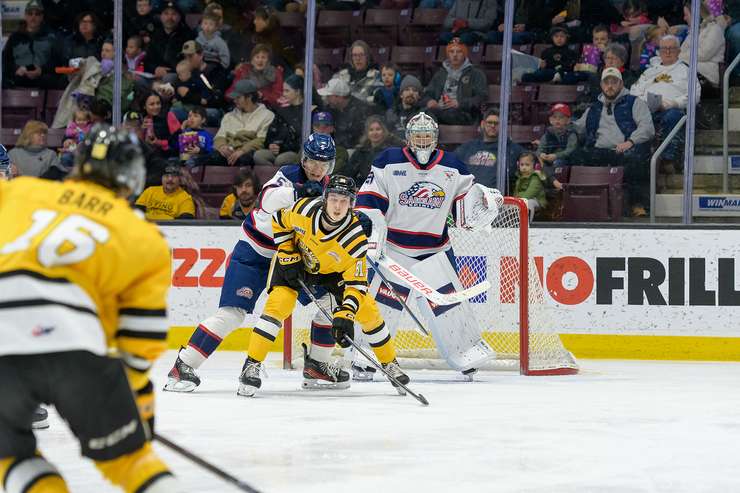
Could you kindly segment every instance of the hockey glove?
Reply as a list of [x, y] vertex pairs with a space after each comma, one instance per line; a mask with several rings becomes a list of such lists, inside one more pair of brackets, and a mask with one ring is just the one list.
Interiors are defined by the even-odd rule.
[[355, 214], [361, 226], [366, 237], [370, 238], [373, 230], [373, 224], [371, 219], [364, 213], [360, 211], [354, 211]]
[[332, 334], [337, 344], [343, 348], [347, 348], [351, 345], [345, 337], [348, 337], [354, 341], [354, 314], [347, 310], [338, 309], [334, 314], [332, 325]]
[[297, 198], [313, 197], [317, 197], [323, 195], [324, 188], [322, 184], [318, 182], [314, 181], [308, 181], [302, 184], [295, 184]]
[[304, 281], [305, 279], [305, 270], [300, 253], [294, 252], [278, 251], [277, 256], [276, 270], [280, 273], [280, 277], [285, 285], [295, 290], [300, 292], [301, 288], [299, 280]]

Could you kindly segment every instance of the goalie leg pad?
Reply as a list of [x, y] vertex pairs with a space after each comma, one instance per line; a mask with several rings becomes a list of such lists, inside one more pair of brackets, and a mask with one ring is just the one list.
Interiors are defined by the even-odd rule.
[[235, 307], [225, 307], [218, 308], [216, 313], [199, 324], [190, 339], [185, 349], [180, 351], [179, 356], [182, 361], [189, 366], [196, 369], [208, 358], [226, 336], [238, 328], [244, 320], [246, 313], [243, 309]]
[[[488, 344], [481, 338], [481, 328], [477, 326], [477, 322], [468, 301], [453, 305], [433, 306], [425, 299], [417, 298], [418, 309], [423, 313], [440, 354], [454, 370], [463, 371], [475, 368], [494, 358], [495, 354]], [[457, 290], [464, 289], [453, 266], [455, 261], [453, 253], [449, 249], [448, 252], [441, 252], [417, 263], [413, 268], [414, 273], [425, 280], [436, 289], [444, 293], [445, 287]]]

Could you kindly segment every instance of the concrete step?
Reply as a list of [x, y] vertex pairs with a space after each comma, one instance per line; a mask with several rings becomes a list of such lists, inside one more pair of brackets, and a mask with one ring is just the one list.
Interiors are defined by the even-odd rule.
[[[705, 218], [740, 218], [740, 194], [724, 194], [696, 193], [692, 195], [694, 200], [693, 209], [693, 216]], [[683, 216], [683, 195], [679, 193], [671, 194], [667, 192], [656, 195], [655, 213], [656, 217], [674, 218]]]
[[[702, 192], [711, 192], [720, 193], [722, 190], [722, 184], [723, 178], [721, 174], [695, 174], [693, 180], [693, 185], [695, 193]], [[681, 193], [683, 189], [683, 184], [684, 176], [680, 174], [672, 175], [658, 175], [656, 182], [659, 190], [675, 193]], [[740, 175], [729, 175], [729, 186], [731, 190], [740, 192]]]
[[[697, 149], [701, 147], [717, 147], [721, 150], [723, 143], [723, 134], [722, 130], [697, 130], [695, 136], [695, 145]], [[740, 131], [730, 131], [728, 134], [728, 144], [731, 148], [733, 147], [740, 148]]]

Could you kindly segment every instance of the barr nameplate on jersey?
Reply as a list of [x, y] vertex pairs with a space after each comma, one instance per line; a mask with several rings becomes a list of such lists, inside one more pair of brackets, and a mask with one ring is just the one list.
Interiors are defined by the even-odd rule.
[[62, 193], [57, 202], [61, 205], [70, 205], [75, 206], [82, 210], [89, 211], [96, 214], [106, 215], [113, 207], [113, 203], [103, 200], [92, 194], [87, 194], [84, 192], [67, 189]]

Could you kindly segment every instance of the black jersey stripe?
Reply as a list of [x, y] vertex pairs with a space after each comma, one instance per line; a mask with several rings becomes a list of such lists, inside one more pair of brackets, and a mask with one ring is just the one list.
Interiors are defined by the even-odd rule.
[[350, 223], [347, 229], [337, 236], [336, 240], [338, 243], [342, 243], [343, 241], [348, 235], [353, 234], [359, 229], [362, 230], [362, 227], [359, 222], [355, 222], [354, 224]]
[[283, 222], [283, 210], [279, 210], [275, 212], [274, 216], [273, 216], [275, 220], [282, 228], [287, 229], [284, 223]]
[[364, 232], [360, 227], [358, 231], [357, 231], [350, 237], [345, 240], [339, 240], [339, 244], [344, 248], [346, 249], [351, 243], [364, 235]]
[[162, 340], [166, 340], [167, 336], [167, 331], [144, 331], [134, 330], [122, 328], [116, 332], [115, 337], [126, 337], [139, 339]]
[[359, 242], [347, 252], [350, 256], [357, 258], [363, 253], [367, 250], [368, 244], [367, 240], [362, 240], [364, 241]]
[[150, 309], [134, 308], [128, 307], [130, 308], [122, 308], [118, 311], [120, 315], [128, 315], [144, 317], [166, 317], [167, 315], [166, 309]]
[[71, 284], [71, 281], [65, 278], [55, 278], [46, 276], [38, 272], [33, 271], [24, 269], [17, 269], [19, 270], [14, 270], [0, 273], [0, 279], [17, 276], [25, 276], [53, 283], [66, 284]]
[[43, 306], [59, 306], [73, 310], [82, 313], [86, 313], [96, 317], [98, 316], [95, 310], [82, 306], [74, 305], [53, 300], [39, 298], [34, 299], [14, 300], [12, 301], [0, 302], [0, 310], [6, 309], [23, 308]]

